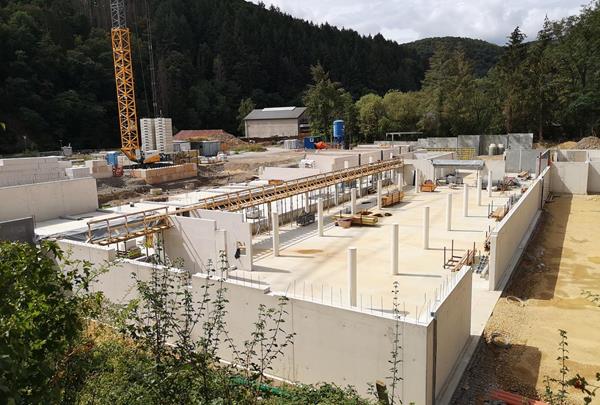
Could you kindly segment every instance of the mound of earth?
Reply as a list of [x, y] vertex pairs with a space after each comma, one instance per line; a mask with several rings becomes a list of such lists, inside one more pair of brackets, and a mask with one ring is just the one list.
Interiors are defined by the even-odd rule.
[[593, 136], [589, 136], [591, 137], [586, 137], [577, 142], [577, 148], [580, 149], [600, 149], [600, 138]]

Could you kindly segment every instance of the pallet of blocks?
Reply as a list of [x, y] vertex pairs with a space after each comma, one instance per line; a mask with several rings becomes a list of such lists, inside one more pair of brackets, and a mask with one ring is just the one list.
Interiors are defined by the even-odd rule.
[[434, 192], [437, 186], [430, 180], [426, 180], [422, 185], [421, 183], [420, 190], [422, 192]]
[[395, 190], [387, 195], [382, 197], [381, 206], [384, 207], [391, 206], [399, 203], [403, 200], [404, 196], [404, 192], [399, 190]]
[[334, 218], [341, 219], [350, 219], [352, 224], [352, 225], [365, 226], [373, 226], [378, 223], [378, 219], [376, 216], [359, 214], [357, 215], [341, 214]]

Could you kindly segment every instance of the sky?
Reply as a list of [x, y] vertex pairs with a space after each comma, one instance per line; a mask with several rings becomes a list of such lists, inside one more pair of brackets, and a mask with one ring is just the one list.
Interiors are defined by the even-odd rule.
[[[402, 43], [435, 36], [458, 36], [482, 39], [499, 45], [504, 44], [509, 33], [518, 25], [531, 41], [535, 38], [542, 25], [546, 15], [553, 20], [576, 14], [587, 0], [413, 0], [262, 0], [268, 6], [275, 5], [288, 14], [317, 23], [328, 23], [335, 26], [353, 29], [364, 35], [381, 33], [386, 38]], [[260, 0], [250, 0], [257, 4]]]

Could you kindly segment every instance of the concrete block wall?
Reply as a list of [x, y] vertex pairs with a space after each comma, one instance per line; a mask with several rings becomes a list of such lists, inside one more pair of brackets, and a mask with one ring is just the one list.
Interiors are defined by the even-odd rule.
[[66, 168], [70, 167], [70, 162], [61, 161], [58, 157], [36, 157], [32, 158], [28, 158], [0, 159], [0, 187], [12, 186], [62, 180], [67, 179]]
[[89, 177], [91, 177], [91, 173], [89, 168], [84, 166], [85, 167], [70, 167], [65, 169], [68, 178], [73, 179]]
[[508, 149], [505, 154], [505, 171], [511, 173], [518, 173], [522, 171], [527, 171], [533, 174], [536, 174], [538, 170], [538, 160], [543, 151], [528, 149]]
[[95, 178], [86, 178], [39, 183], [0, 188], [0, 199], [1, 203], [0, 220], [8, 220], [33, 216], [36, 222], [59, 218], [60, 216], [81, 214], [95, 211], [98, 207], [98, 198]]
[[158, 168], [142, 169], [135, 169], [131, 171], [131, 176], [145, 180], [147, 184], [158, 184], [166, 182], [195, 177], [197, 176], [197, 165], [194, 163], [185, 163], [180, 165], [168, 166]]
[[588, 188], [587, 193], [600, 193], [600, 161], [593, 161], [589, 163], [588, 182]]
[[85, 167], [87, 167], [92, 177], [97, 178], [108, 178], [113, 176], [112, 170], [112, 166], [108, 164], [108, 162], [104, 159], [97, 159], [93, 160], [89, 160], [85, 162]]

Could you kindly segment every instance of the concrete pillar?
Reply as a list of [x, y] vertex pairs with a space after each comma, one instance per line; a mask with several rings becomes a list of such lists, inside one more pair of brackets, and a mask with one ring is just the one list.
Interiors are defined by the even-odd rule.
[[339, 205], [338, 196], [338, 184], [334, 184], [334, 205], [337, 206]]
[[317, 205], [317, 209], [318, 219], [317, 217], [318, 225], [318, 234], [319, 236], [323, 236], [323, 200], [319, 198]]
[[490, 169], [488, 172], [488, 183], [487, 185], [488, 197], [492, 197], [492, 172]]
[[272, 239], [273, 247], [273, 256], [277, 258], [280, 254], [279, 253], [280, 244], [279, 235], [279, 223], [278, 212], [273, 210], [272, 215], [272, 225], [273, 235]]
[[357, 193], [357, 189], [355, 188], [351, 188], [350, 192], [351, 196], [351, 213], [352, 215], [356, 214], [356, 207]]
[[463, 187], [463, 214], [466, 218], [468, 215], [468, 192], [468, 188], [467, 184], [464, 184]]
[[377, 182], [377, 208], [380, 209], [382, 208], [382, 202], [381, 204], [382, 194], [382, 182], [383, 181], [379, 180]]
[[349, 167], [349, 161], [344, 161], [344, 169], [348, 169]]
[[373, 162], [373, 157], [371, 156], [369, 156], [369, 164], [372, 164]]
[[305, 212], [310, 212], [310, 201], [309, 194], [307, 191], [304, 195]]
[[451, 231], [452, 208], [452, 194], [447, 194], [446, 214], [446, 227], [447, 231]]
[[481, 206], [482, 198], [482, 177], [480, 172], [478, 170], [477, 181], [477, 206]]
[[354, 247], [349, 247], [347, 250], [347, 259], [348, 281], [348, 300], [351, 306], [356, 307], [357, 303], [357, 249]]
[[402, 191], [404, 186], [404, 184], [403, 171], [399, 171], [397, 174], [397, 185], [398, 189]]
[[397, 223], [392, 224], [391, 239], [391, 275], [399, 275], [399, 270], [398, 266], [399, 264], [399, 224]]
[[420, 193], [420, 173], [419, 169], [415, 169], [415, 191], [416, 193]]
[[429, 218], [430, 208], [428, 207], [424, 207], [423, 212], [423, 247], [425, 250], [429, 249]]

